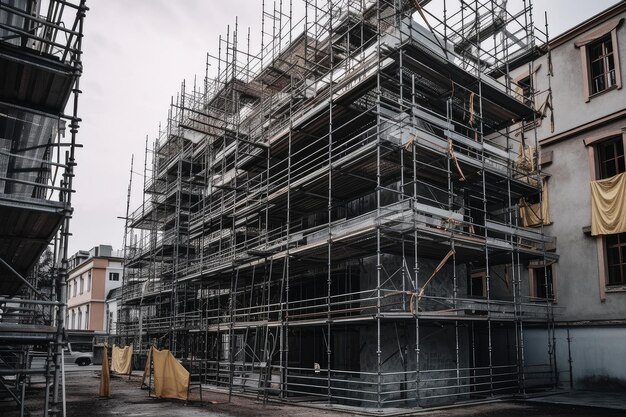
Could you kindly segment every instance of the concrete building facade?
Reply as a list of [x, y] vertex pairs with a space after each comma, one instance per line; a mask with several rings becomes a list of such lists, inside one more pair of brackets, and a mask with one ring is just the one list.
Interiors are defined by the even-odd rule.
[[68, 289], [67, 294], [67, 328], [71, 330], [92, 330], [99, 331], [106, 330], [109, 326], [106, 300], [110, 292], [122, 285], [123, 257], [121, 251], [114, 251], [111, 246], [100, 245], [88, 251], [80, 251], [70, 258], [70, 270], [67, 282]]
[[[624, 172], [624, 150], [626, 146], [626, 91], [623, 87], [623, 72], [626, 67], [626, 2], [619, 3], [550, 40], [547, 52], [529, 67], [523, 66], [511, 72], [513, 88], [521, 89], [530, 84], [535, 91], [534, 107], [543, 113], [544, 118], [537, 122], [536, 138], [529, 134], [528, 140], [540, 146], [540, 160], [549, 192], [543, 197], [549, 200], [549, 221], [543, 223], [544, 230], [557, 239], [558, 261], [539, 269], [527, 268], [530, 275], [535, 271], [548, 278], [555, 307], [555, 331], [556, 359], [561, 383], [577, 388], [626, 389], [626, 365], [618, 359], [626, 354], [626, 233], [591, 236], [592, 204], [591, 181], [608, 178]], [[545, 353], [539, 348], [549, 342], [531, 329], [525, 333], [529, 365], [546, 361]]]

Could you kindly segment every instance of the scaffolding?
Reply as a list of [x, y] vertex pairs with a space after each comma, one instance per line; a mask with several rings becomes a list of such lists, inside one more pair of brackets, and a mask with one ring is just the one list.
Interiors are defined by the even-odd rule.
[[[32, 404], [46, 416], [65, 415], [64, 369], [66, 280], [68, 269], [68, 240], [70, 232], [75, 154], [80, 119], [78, 115], [79, 79], [82, 72], [81, 54], [84, 16], [87, 10], [84, 0], [3, 0], [0, 4], [0, 398], [0, 415], [10, 415], [10, 408], [16, 408], [19, 416], [30, 415], [26, 404], [28, 389], [33, 384], [45, 383], [42, 404]], [[50, 246], [54, 249], [48, 253], [49, 265], [39, 264], [39, 258]]]
[[[553, 238], [544, 235], [542, 209], [536, 227], [525, 227], [521, 207], [542, 207], [543, 174], [538, 159], [535, 126], [544, 113], [537, 104], [550, 93], [512, 82], [511, 69], [526, 66], [533, 75], [533, 60], [544, 52], [545, 34], [534, 27], [531, 2], [517, 1], [518, 10], [510, 12], [505, 1], [467, 0], [438, 2], [398, 0], [345, 1], [305, 0], [300, 8], [281, 0], [268, 8], [263, 4], [260, 52], [250, 51], [250, 29], [242, 37], [237, 20], [220, 39], [217, 56], [207, 55], [207, 72], [203, 85], [184, 83], [170, 105], [167, 123], [152, 144], [147, 139], [142, 203], [125, 220], [126, 261], [117, 338], [146, 352], [150, 345], [170, 349], [190, 370], [193, 379], [235, 393], [253, 393], [259, 397], [371, 407], [421, 407], [521, 393], [558, 384], [558, 370], [554, 361], [553, 302], [529, 294], [527, 267], [530, 262], [546, 266], [558, 259]], [[524, 361], [524, 330], [528, 325], [545, 328], [549, 364], [529, 366]]]

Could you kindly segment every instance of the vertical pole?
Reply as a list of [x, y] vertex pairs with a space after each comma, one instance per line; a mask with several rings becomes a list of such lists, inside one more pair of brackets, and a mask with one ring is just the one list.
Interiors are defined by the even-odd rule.
[[[328, 188], [327, 192], [328, 198], [327, 210], [328, 220], [327, 268], [327, 336], [326, 340], [327, 356], [327, 401], [330, 405], [332, 396], [331, 385], [332, 351], [331, 347], [332, 343], [331, 330], [331, 315], [332, 267], [332, 212], [333, 208], [332, 191], [333, 180], [332, 176], [333, 154], [333, 75], [334, 66], [333, 53], [333, 45], [330, 41], [327, 48], [329, 48], [330, 66], [329, 77], [330, 75], [329, 88], [329, 93], [330, 97], [329, 104], [329, 121], [328, 144]], [[327, 5], [328, 9], [329, 27], [329, 39], [332, 39], [333, 33], [333, 5], [332, 0], [328, 0]]]
[[[130, 219], [129, 221], [130, 211], [130, 202], [132, 187], [132, 183], [134, 160], [134, 154], [131, 154], [131, 160], [129, 176], [129, 182], [127, 192], [126, 210], [125, 214], [124, 225], [123, 250], [123, 255], [124, 261], [122, 273], [122, 286], [121, 305], [124, 316], [128, 315], [127, 310], [128, 308], [125, 304], [125, 290], [129, 284], [128, 270], [127, 266], [128, 260], [128, 238]], [[130, 336], [128, 326], [125, 326], [126, 341]], [[139, 351], [141, 351], [141, 335], [139, 335]], [[116, 325], [116, 333], [119, 333], [120, 329]], [[109, 318], [106, 316], [106, 322], [109, 323]], [[120, 319], [118, 316], [118, 323]]]
[[[56, 338], [54, 359], [53, 398], [50, 410], [44, 409], [44, 415], [56, 416], [65, 413], [65, 402], [59, 396], [60, 365], [59, 361], [63, 361], [63, 351], [65, 327], [66, 305], [66, 292], [69, 264], [68, 257], [70, 229], [70, 222], [73, 211], [71, 203], [75, 161], [76, 136], [78, 132], [80, 119], [78, 115], [78, 101], [80, 93], [80, 78], [82, 71], [81, 55], [76, 53], [73, 73], [73, 77], [75, 81], [73, 91], [73, 102], [72, 115], [70, 124], [71, 142], [69, 152], [66, 152], [66, 168], [63, 178], [65, 191], [60, 192], [65, 204], [63, 212], [64, 217], [61, 229], [61, 266], [59, 270], [57, 285], [59, 289], [56, 300], [62, 304], [57, 308], [56, 323]], [[76, 41], [76, 50], [82, 50], [82, 42], [83, 24], [86, 10], [85, 0], [81, 0], [77, 10], [78, 28], [78, 35]]]
[[381, 145], [380, 141], [381, 127], [381, 119], [380, 115], [381, 109], [381, 75], [380, 60], [381, 40], [380, 25], [381, 27], [380, 0], [376, 0], [377, 26], [377, 44], [376, 49], [378, 70], [376, 76], [377, 81], [376, 92], [377, 96], [376, 101], [376, 186], [376, 242], [377, 246], [376, 253], [376, 315], [377, 340], [376, 345], [377, 367], [377, 408], [382, 408], [382, 357], [381, 334], [381, 311], [382, 303], [381, 284], [382, 262], [380, 222], [381, 210]]

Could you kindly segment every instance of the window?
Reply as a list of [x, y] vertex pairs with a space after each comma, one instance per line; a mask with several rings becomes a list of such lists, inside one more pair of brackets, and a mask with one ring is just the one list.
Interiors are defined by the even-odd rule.
[[81, 328], [82, 330], [82, 312], [79, 307], [78, 312], [78, 319], [77, 326], [76, 328], [80, 330]]
[[84, 290], [84, 277], [81, 276], [80, 279], [80, 294], [83, 294]]
[[89, 328], [89, 305], [86, 305], [85, 310], [85, 329], [88, 330]]
[[[535, 66], [531, 72], [527, 72], [512, 80], [513, 85], [512, 86], [518, 100], [520, 101], [530, 108], [543, 107], [536, 103], [536, 97], [537, 73], [541, 67], [540, 63], [539, 65]], [[541, 125], [542, 116], [537, 116], [533, 119], [521, 121], [522, 134], [525, 132]]]
[[73, 282], [73, 297], [76, 297], [77, 295], [77, 284], [76, 280], [71, 281]]
[[625, 165], [623, 137], [619, 136], [612, 139], [602, 142], [597, 145], [597, 159], [599, 179], [605, 179], [626, 171]]
[[75, 310], [72, 310], [72, 314], [71, 327], [69, 328], [74, 329], [75, 329], [76, 314]]
[[119, 281], [119, 273], [115, 273], [111, 272], [113, 273], [109, 273], [109, 280], [112, 281]]
[[533, 298], [545, 300], [555, 300], [554, 289], [555, 282], [553, 276], [553, 265], [548, 265], [544, 266], [539, 264], [535, 265], [530, 264], [529, 267], [530, 295]]
[[[626, 233], [621, 234], [607, 235], [604, 237], [605, 241], [605, 245], [607, 268], [607, 285], [626, 285]], [[597, 144], [598, 166], [598, 172], [600, 179], [608, 178], [626, 171], [624, 153], [623, 137], [619, 136]]]
[[619, 234], [609, 235], [605, 236], [606, 244], [608, 279], [607, 283], [609, 286], [616, 285], [626, 285], [626, 233]]
[[589, 102], [593, 96], [609, 90], [622, 88], [621, 76], [618, 37], [617, 33], [624, 19], [623, 17], [617, 17], [598, 26], [592, 30], [581, 36], [574, 43], [575, 47], [580, 49], [583, 78], [584, 82], [582, 82], [583, 92], [586, 102]]
[[534, 280], [535, 278], [536, 297], [543, 299], [554, 299], [553, 289], [552, 266], [548, 266], [544, 268], [539, 268], [535, 269]]
[[476, 297], [486, 297], [486, 275], [484, 271], [479, 272], [475, 272], [471, 274], [470, 291], [470, 295]]
[[533, 96], [534, 95], [532, 78], [530, 75], [517, 81], [516, 83], [518, 87], [519, 94], [521, 95], [520, 100], [526, 105], [532, 108], [534, 103]]
[[613, 52], [613, 47], [611, 34], [608, 34], [599, 40], [588, 46], [589, 51], [588, 53], [591, 88], [591, 94], [596, 94], [616, 85], [617, 83], [615, 68], [615, 62]]
[[[607, 129], [585, 139], [584, 142], [587, 147], [590, 162], [590, 177], [592, 181], [605, 179], [626, 172], [626, 160], [624, 152], [626, 140], [626, 129]], [[605, 302], [607, 290], [622, 291], [622, 287], [626, 285], [626, 233], [596, 235], [596, 242], [598, 254], [599, 282], [600, 300]], [[621, 229], [616, 232], [623, 232]]]

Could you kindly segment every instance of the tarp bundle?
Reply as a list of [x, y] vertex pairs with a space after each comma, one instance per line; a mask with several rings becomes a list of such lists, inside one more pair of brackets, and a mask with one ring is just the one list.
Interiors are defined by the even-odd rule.
[[132, 372], [132, 363], [133, 345], [131, 344], [130, 346], [120, 347], [114, 345], [112, 349], [111, 371], [115, 372], [119, 374], [123, 374], [127, 375]]
[[110, 397], [110, 383], [109, 366], [107, 349], [106, 345], [103, 350], [103, 354], [101, 372], [101, 376], [99, 392], [100, 397]]
[[530, 145], [524, 145], [520, 143], [518, 153], [518, 157], [516, 163], [516, 167], [520, 170], [526, 172], [535, 172], [536, 168], [535, 148]]
[[626, 173], [622, 173], [609, 178], [591, 182], [592, 212], [592, 217], [591, 232], [592, 236], [601, 235], [614, 234], [626, 232]]
[[188, 398], [189, 380], [190, 374], [178, 361], [169, 350], [159, 350], [154, 347], [152, 347], [149, 353], [147, 367], [150, 367], [150, 360], [153, 364], [154, 386], [154, 393], [157, 398], [169, 398], [187, 400]]

